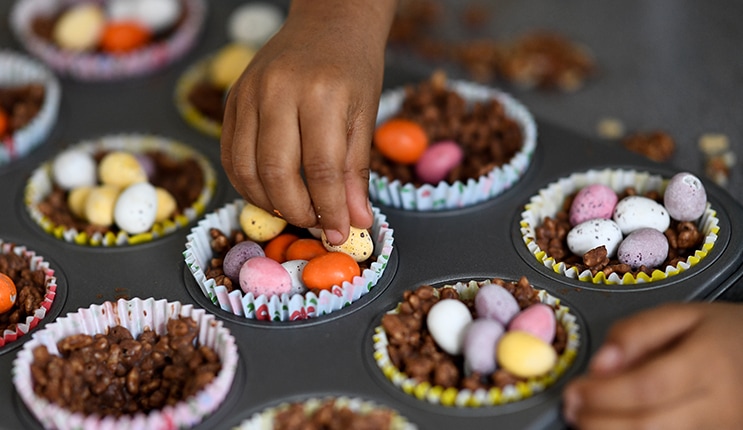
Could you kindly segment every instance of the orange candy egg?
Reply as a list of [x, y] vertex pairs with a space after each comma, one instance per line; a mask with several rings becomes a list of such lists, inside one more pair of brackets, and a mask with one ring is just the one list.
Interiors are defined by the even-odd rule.
[[302, 282], [310, 289], [323, 289], [328, 290], [335, 285], [340, 285], [345, 281], [351, 282], [355, 276], [360, 276], [360, 268], [357, 262], [350, 255], [340, 252], [328, 252], [309, 261], [302, 272]]
[[303, 238], [297, 240], [288, 246], [286, 253], [286, 260], [306, 260], [308, 261], [318, 256], [328, 253], [320, 240], [311, 238]]
[[413, 164], [421, 157], [428, 145], [428, 138], [424, 130], [419, 124], [409, 120], [401, 119], [392, 119], [377, 127], [374, 134], [374, 143], [376, 147], [385, 157], [396, 162], [404, 164]]
[[151, 37], [150, 31], [145, 27], [137, 22], [129, 21], [121, 21], [119, 22], [110, 22], [105, 27], [101, 39], [101, 49], [107, 52], [117, 54], [126, 53], [139, 48], [147, 44]]
[[2, 108], [0, 108], [0, 137], [1, 137], [6, 134], [8, 130], [9, 120], [8, 116]]
[[277, 236], [271, 240], [265, 245], [264, 250], [265, 256], [272, 259], [278, 263], [282, 263], [288, 260], [286, 255], [288, 247], [300, 237], [290, 233], [284, 233]]
[[10, 310], [14, 304], [16, 300], [17, 294], [16, 287], [12, 279], [6, 275], [0, 272], [0, 313], [4, 313]]

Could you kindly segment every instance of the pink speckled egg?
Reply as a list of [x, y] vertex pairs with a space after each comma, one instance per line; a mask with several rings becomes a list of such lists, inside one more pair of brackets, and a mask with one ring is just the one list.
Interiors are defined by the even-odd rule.
[[675, 175], [671, 178], [666, 188], [664, 195], [664, 205], [672, 219], [680, 221], [693, 221], [699, 218], [704, 212], [706, 208], [707, 198], [706, 191], [700, 179], [692, 174], [687, 172], [683, 172]]
[[417, 162], [415, 168], [418, 179], [429, 184], [436, 184], [445, 179], [452, 169], [461, 163], [463, 156], [463, 151], [459, 144], [452, 141], [442, 141], [429, 146]]
[[643, 265], [649, 268], [654, 268], [660, 266], [666, 259], [668, 254], [669, 248], [668, 240], [664, 234], [653, 228], [643, 228], [634, 231], [624, 238], [618, 249], [617, 254], [619, 261], [624, 264], [628, 264], [632, 269], [636, 269]]
[[246, 293], [251, 293], [255, 296], [264, 295], [270, 296], [274, 295], [289, 294], [292, 289], [292, 280], [290, 275], [287, 271], [281, 264], [270, 258], [266, 257], [256, 256], [245, 261], [240, 270], [239, 279], [241, 289]]
[[570, 224], [574, 226], [583, 222], [594, 219], [611, 219], [618, 197], [612, 188], [602, 184], [594, 184], [582, 188], [576, 195], [571, 205], [569, 215]]
[[527, 332], [545, 341], [546, 343], [551, 344], [554, 338], [556, 327], [556, 320], [554, 312], [548, 305], [541, 303], [536, 303], [523, 310], [512, 319], [508, 327], [509, 331], [518, 330]]

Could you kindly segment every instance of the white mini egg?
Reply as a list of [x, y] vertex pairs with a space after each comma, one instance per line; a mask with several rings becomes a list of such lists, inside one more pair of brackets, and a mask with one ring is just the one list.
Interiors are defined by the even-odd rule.
[[587, 252], [600, 246], [605, 246], [607, 251], [607, 256], [610, 258], [614, 256], [618, 247], [622, 240], [623, 236], [619, 226], [614, 221], [605, 219], [595, 219], [580, 223], [574, 227], [568, 232], [567, 239], [567, 243], [570, 250], [575, 254], [581, 256]]
[[252, 2], [243, 5], [234, 10], [230, 16], [227, 24], [229, 37], [232, 41], [259, 47], [265, 43], [280, 28], [283, 23], [284, 19], [283, 13], [278, 6], [264, 2]]
[[628, 196], [619, 201], [614, 210], [613, 219], [620, 228], [623, 234], [626, 235], [636, 230], [643, 228], [654, 228], [662, 233], [670, 226], [670, 217], [664, 206], [649, 198], [635, 195], [636, 196]]
[[374, 249], [374, 243], [368, 230], [357, 228], [352, 226], [350, 229], [349, 235], [346, 241], [339, 245], [331, 245], [328, 241], [323, 231], [322, 236], [322, 242], [326, 250], [333, 252], [343, 252], [353, 257], [356, 262], [361, 262], [365, 261], [372, 256]]
[[97, 165], [92, 155], [86, 152], [72, 149], [63, 152], [56, 156], [52, 164], [52, 174], [54, 182], [63, 189], [70, 190], [74, 188], [95, 186], [97, 181]]
[[450, 354], [457, 355], [462, 353], [466, 331], [469, 325], [472, 321], [472, 316], [466, 305], [461, 301], [454, 299], [445, 299], [439, 301], [431, 307], [427, 316], [427, 327], [437, 345]]
[[106, 4], [106, 15], [109, 21], [122, 21], [135, 20], [137, 17], [138, 2], [134, 0], [109, 0]]
[[154, 186], [146, 182], [142, 182], [131, 185], [122, 191], [117, 200], [114, 209], [114, 219], [117, 225], [123, 230], [130, 234], [138, 234], [148, 231], [154, 224], [157, 211], [157, 193]]
[[172, 27], [178, 20], [181, 14], [182, 2], [178, 0], [136, 0], [137, 6], [137, 20], [146, 26], [154, 33], [158, 33], [166, 30]]
[[289, 274], [291, 278], [292, 284], [290, 295], [299, 294], [305, 293], [308, 289], [302, 280], [302, 273], [304, 268], [308, 262], [307, 260], [290, 260], [280, 264], [285, 268]]

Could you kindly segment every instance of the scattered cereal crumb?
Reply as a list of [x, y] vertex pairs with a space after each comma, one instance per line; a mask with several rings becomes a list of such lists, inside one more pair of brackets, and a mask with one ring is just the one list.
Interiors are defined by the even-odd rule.
[[737, 160], [735, 155], [730, 149], [729, 140], [727, 135], [719, 133], [705, 133], [699, 139], [698, 144], [699, 148], [705, 157], [705, 175], [714, 182], [723, 187], [727, 186], [731, 168], [736, 164]]
[[623, 139], [622, 143], [625, 148], [629, 150], [643, 155], [652, 160], [660, 162], [668, 161], [673, 155], [675, 151], [675, 141], [666, 131], [659, 131], [639, 132], [631, 134]]
[[597, 125], [597, 132], [600, 137], [606, 139], [618, 139], [623, 137], [625, 133], [625, 129], [624, 125], [620, 120], [615, 118], [607, 117], [600, 120]]
[[719, 155], [729, 150], [729, 140], [727, 135], [719, 133], [705, 133], [699, 138], [698, 145], [700, 150], [707, 156]]

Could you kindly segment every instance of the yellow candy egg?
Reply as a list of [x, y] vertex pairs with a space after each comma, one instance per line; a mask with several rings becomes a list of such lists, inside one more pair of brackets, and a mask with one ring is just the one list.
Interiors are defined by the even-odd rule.
[[239, 220], [243, 232], [252, 240], [258, 242], [262, 242], [270, 240], [279, 235], [288, 224], [284, 219], [277, 217], [266, 211], [252, 204], [247, 203], [240, 213]]
[[557, 354], [552, 346], [535, 336], [526, 332], [520, 331], [508, 331], [499, 341], [497, 347], [497, 359], [499, 364], [506, 370], [517, 376], [526, 378], [538, 376], [546, 373], [555, 366], [557, 359]]
[[104, 13], [102, 9], [98, 4], [91, 2], [87, 2], [70, 8], [59, 19], [53, 30], [53, 39], [61, 48], [76, 51], [84, 51], [94, 49], [98, 43], [104, 26], [106, 21]]
[[135, 183], [146, 182], [147, 178], [146, 172], [137, 159], [133, 154], [121, 151], [114, 151], [103, 157], [98, 166], [98, 175], [100, 180], [103, 184], [116, 186], [123, 189]]
[[324, 231], [322, 234], [322, 241], [325, 248], [331, 252], [342, 252], [347, 254], [354, 258], [355, 261], [360, 262], [366, 261], [372, 254], [374, 249], [374, 246], [372, 238], [368, 230], [354, 227], [351, 227], [348, 238], [343, 244], [337, 245], [331, 245], [325, 236]]
[[157, 210], [155, 220], [156, 222], [160, 222], [165, 220], [171, 217], [175, 212], [177, 208], [177, 204], [175, 199], [172, 194], [163, 188], [159, 187], [156, 187], [157, 203]]
[[104, 185], [95, 187], [90, 191], [85, 203], [85, 218], [92, 224], [107, 227], [113, 224], [114, 220], [114, 209], [120, 190], [118, 187], [111, 185]]
[[230, 87], [239, 77], [245, 68], [250, 62], [255, 54], [253, 49], [245, 45], [237, 43], [233, 43], [224, 47], [218, 52], [210, 63], [208, 71], [210, 80], [216, 87], [225, 89]]
[[85, 217], [85, 208], [87, 199], [93, 187], [88, 186], [84, 186], [75, 188], [69, 192], [67, 199], [68, 206], [70, 210], [73, 214], [79, 218], [84, 219]]
[[10, 310], [15, 302], [17, 297], [16, 287], [12, 279], [6, 275], [0, 272], [0, 314], [4, 313]]

